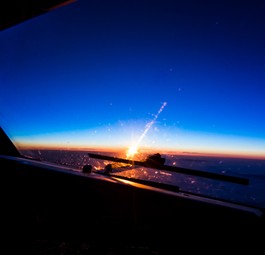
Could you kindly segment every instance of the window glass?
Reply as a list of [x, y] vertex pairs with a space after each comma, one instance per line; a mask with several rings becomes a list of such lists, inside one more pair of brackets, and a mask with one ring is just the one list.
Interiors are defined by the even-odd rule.
[[79, 0], [4, 30], [0, 34], [0, 124], [23, 155], [61, 165], [80, 171], [87, 164], [91, 164], [96, 172], [102, 170], [109, 161], [89, 158], [88, 152], [97, 153], [128, 159], [143, 161], [150, 155], [158, 153], [164, 158], [166, 165], [246, 178], [251, 182], [247, 185], [229, 183], [218, 180], [142, 167], [117, 169], [115, 175], [144, 179], [176, 185], [183, 190], [254, 205], [265, 205], [264, 185], [265, 173], [265, 120], [264, 116], [265, 102], [264, 98], [265, 90], [265, 32], [265, 5], [260, 1], [187, 1], [153, 0], [133, 1]]

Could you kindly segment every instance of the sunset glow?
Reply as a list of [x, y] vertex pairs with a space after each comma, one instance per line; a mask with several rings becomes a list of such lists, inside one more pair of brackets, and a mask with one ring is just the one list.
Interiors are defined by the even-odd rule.
[[129, 159], [133, 158], [134, 155], [138, 153], [138, 148], [134, 146], [130, 146], [132, 147], [128, 147], [130, 148], [128, 149], [126, 154], [126, 158]]
[[[2, 92], [0, 95], [1, 125], [19, 148], [59, 148], [67, 150], [84, 150], [93, 149], [120, 150], [126, 158], [139, 157], [141, 151], [167, 152], [187, 154], [232, 155], [265, 158], [265, 120], [264, 115], [265, 103], [264, 47], [265, 41], [259, 32], [264, 30], [264, 22], [255, 17], [263, 17], [263, 11], [257, 8], [257, 14], [251, 13], [244, 17], [233, 11], [242, 8], [243, 14], [248, 12], [246, 6], [242, 5], [227, 9], [225, 5], [217, 9], [210, 4], [202, 4], [203, 8], [197, 8], [197, 1], [190, 4], [183, 1], [166, 1], [162, 11], [158, 2], [124, 1], [120, 9], [108, 1], [97, 1], [91, 5], [89, 1], [79, 0], [72, 5], [68, 5], [4, 31], [0, 34], [1, 58], [0, 64]], [[189, 17], [200, 17], [200, 22], [195, 22]], [[74, 13], [78, 13], [78, 18], [72, 19]]]

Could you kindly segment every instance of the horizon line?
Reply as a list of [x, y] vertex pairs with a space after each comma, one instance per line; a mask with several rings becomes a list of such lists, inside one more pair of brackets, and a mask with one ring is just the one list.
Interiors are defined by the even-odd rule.
[[[198, 150], [192, 150], [188, 151], [187, 149], [183, 150], [181, 148], [177, 149], [168, 149], [162, 148], [158, 149], [146, 147], [144, 148], [140, 148], [138, 153], [153, 153], [168, 154], [173, 155], [171, 154], [190, 156], [194, 156], [217, 157], [241, 158], [252, 159], [256, 159], [265, 160], [265, 155], [259, 153], [249, 152], [235, 152], [230, 151], [230, 152], [217, 151], [213, 152], [214, 151]], [[126, 154], [128, 147], [123, 146], [119, 147], [107, 146], [95, 146], [91, 147], [91, 146], [87, 147], [79, 146], [64, 146], [56, 145], [50, 146], [42, 145], [36, 146], [38, 145], [23, 145], [21, 143], [18, 147], [18, 150], [54, 150], [77, 151], [91, 151], [114, 152], [123, 152]]]

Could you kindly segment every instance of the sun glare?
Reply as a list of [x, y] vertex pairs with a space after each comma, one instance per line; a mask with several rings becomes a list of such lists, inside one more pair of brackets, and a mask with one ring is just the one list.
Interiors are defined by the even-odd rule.
[[126, 156], [128, 157], [126, 158], [131, 158], [136, 154], [138, 153], [138, 150], [136, 146], [132, 146], [128, 148]]

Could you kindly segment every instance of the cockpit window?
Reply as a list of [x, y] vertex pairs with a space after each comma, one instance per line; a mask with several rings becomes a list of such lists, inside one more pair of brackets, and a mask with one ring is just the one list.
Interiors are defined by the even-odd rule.
[[158, 153], [165, 159], [165, 165], [245, 178], [250, 180], [248, 185], [235, 184], [196, 176], [139, 166], [123, 168], [119, 165], [112, 173], [124, 177], [150, 180], [178, 186], [184, 190], [249, 204], [265, 206], [265, 140], [264, 97], [265, 91], [264, 52], [265, 38], [265, 5], [260, 1], [239, 2], [231, 1], [172, 1], [168, 0], [140, 1], [79, 0], [28, 20], [0, 32], [0, 123], [21, 153], [25, 156], [65, 166], [81, 172], [85, 165], [92, 165], [94, 171], [100, 171], [113, 162], [89, 157], [89, 152], [138, 161], [145, 161], [148, 156]]

